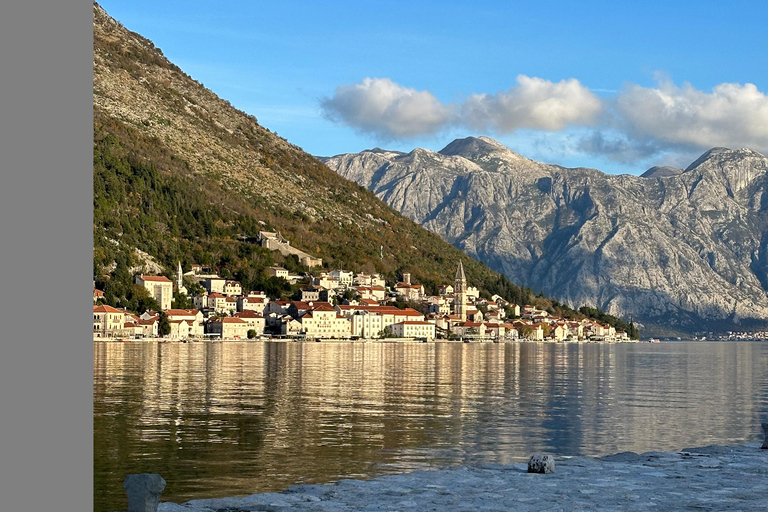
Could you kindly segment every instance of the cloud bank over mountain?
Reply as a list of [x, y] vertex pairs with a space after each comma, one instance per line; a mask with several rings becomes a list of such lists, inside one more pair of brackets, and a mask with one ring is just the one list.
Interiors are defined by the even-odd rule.
[[580, 129], [582, 133], [572, 145], [578, 151], [623, 162], [633, 162], [667, 151], [694, 152], [714, 146], [746, 147], [768, 153], [768, 96], [753, 84], [721, 83], [708, 92], [699, 90], [688, 83], [678, 86], [666, 79], [659, 80], [654, 88], [629, 84], [613, 96], [599, 96], [573, 77], [557, 82], [519, 74], [515, 84], [506, 91], [472, 94], [462, 102], [442, 102], [430, 91], [406, 87], [386, 78], [366, 78], [359, 83], [338, 86], [333, 96], [321, 101], [322, 111], [327, 118], [383, 140], [404, 140], [437, 133], [456, 127], [498, 134], [509, 134], [523, 128], [544, 133], [560, 132], [568, 128]]
[[387, 78], [366, 78], [362, 82], [350, 85], [342, 85], [337, 88], [333, 97], [324, 99], [321, 103], [325, 116], [334, 121], [346, 124], [361, 131], [373, 134], [384, 140], [403, 138], [435, 133], [452, 121], [452, 107], [441, 103], [434, 95], [427, 91], [420, 91], [402, 86]]

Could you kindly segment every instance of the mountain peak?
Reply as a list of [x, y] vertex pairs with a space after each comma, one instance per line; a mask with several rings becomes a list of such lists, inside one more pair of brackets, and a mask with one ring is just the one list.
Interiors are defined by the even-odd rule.
[[669, 166], [653, 166], [646, 171], [639, 177], [646, 178], [659, 178], [664, 177], [675, 176], [680, 174], [684, 172], [683, 169], [673, 167]]
[[439, 153], [446, 156], [453, 156], [455, 155], [462, 156], [470, 160], [476, 157], [493, 153], [503, 153], [509, 156], [523, 158], [502, 144], [488, 137], [481, 136], [479, 137], [468, 137], [454, 140], [441, 150], [440, 149]]
[[697, 167], [703, 163], [713, 157], [720, 154], [731, 151], [729, 148], [723, 147], [714, 147], [705, 152], [685, 169], [686, 172], [691, 170]]

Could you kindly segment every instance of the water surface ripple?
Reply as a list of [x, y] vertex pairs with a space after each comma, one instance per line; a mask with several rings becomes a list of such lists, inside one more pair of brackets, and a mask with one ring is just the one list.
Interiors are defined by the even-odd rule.
[[768, 343], [715, 343], [687, 342], [625, 345], [513, 343], [509, 344], [271, 343], [250, 342], [175, 344], [96, 342], [94, 348], [94, 511], [127, 510], [122, 481], [128, 473], [159, 472], [168, 483], [162, 499], [178, 502], [196, 498], [243, 495], [284, 489], [294, 483], [321, 483], [343, 478], [365, 478], [387, 473], [487, 462], [506, 463], [523, 461], [533, 452], [545, 451], [562, 455], [601, 455], [622, 451], [677, 450], [692, 446], [760, 441], [759, 425], [768, 412]]

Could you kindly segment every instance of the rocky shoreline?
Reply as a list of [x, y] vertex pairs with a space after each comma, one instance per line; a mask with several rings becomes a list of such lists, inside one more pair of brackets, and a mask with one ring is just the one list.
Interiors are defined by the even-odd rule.
[[514, 511], [518, 512], [595, 510], [604, 511], [654, 511], [658, 510], [747, 511], [768, 510], [768, 450], [761, 449], [759, 442], [735, 446], [710, 446], [686, 449], [676, 452], [621, 453], [598, 458], [556, 456], [555, 472], [550, 474], [527, 473], [527, 464], [498, 465], [494, 464], [384, 476], [368, 480], [343, 480], [330, 484], [293, 486], [282, 492], [263, 493], [242, 497], [194, 500], [181, 504], [161, 502], [158, 512], [349, 511]]

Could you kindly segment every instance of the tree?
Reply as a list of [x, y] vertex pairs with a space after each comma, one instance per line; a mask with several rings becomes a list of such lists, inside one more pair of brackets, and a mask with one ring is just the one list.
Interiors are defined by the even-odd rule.
[[252, 339], [256, 338], [257, 334], [256, 330], [254, 329], [249, 329], [247, 333], [247, 337], [248, 339]]
[[186, 277], [184, 279], [184, 285], [187, 289], [189, 296], [197, 296], [201, 295], [206, 291], [199, 281], [193, 280]]
[[386, 327], [378, 333], [379, 337], [382, 338], [391, 338], [395, 337], [394, 333], [388, 328], [390, 327]]
[[632, 321], [630, 321], [629, 326], [627, 333], [631, 340], [632, 339], [639, 339], [639, 332], [637, 328]]
[[173, 309], [193, 309], [194, 306], [192, 300], [185, 294], [175, 291], [173, 295], [172, 306]]
[[160, 311], [160, 317], [158, 327], [158, 333], [161, 337], [169, 335], [171, 332], [171, 327], [166, 313]]

